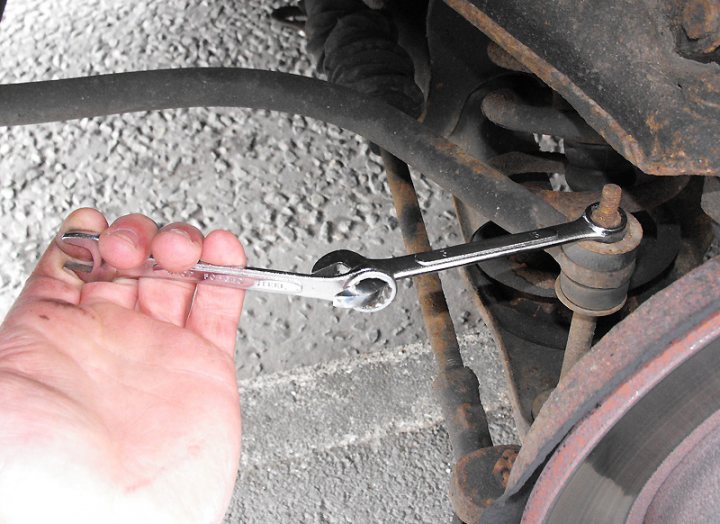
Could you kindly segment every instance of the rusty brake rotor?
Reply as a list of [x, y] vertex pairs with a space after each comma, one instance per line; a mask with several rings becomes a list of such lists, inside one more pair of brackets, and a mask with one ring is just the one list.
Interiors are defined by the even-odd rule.
[[690, 273], [648, 301], [607, 335], [582, 362], [565, 377], [545, 405], [527, 436], [510, 476], [507, 490], [497, 509], [519, 495], [540, 471], [524, 510], [523, 520], [529, 522], [625, 522], [694, 521], [703, 516], [714, 518], [718, 501], [717, 485], [720, 480], [720, 454], [716, 445], [720, 438], [720, 258], [716, 258]]

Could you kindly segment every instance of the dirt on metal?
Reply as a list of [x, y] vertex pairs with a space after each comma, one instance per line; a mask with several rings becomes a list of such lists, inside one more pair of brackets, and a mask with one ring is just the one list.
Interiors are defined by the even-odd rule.
[[[652, 8], [645, 3], [614, 0], [599, 2], [529, 2], [522, 0], [445, 0], [446, 4], [483, 32], [509, 54], [561, 95], [612, 147], [645, 173], [657, 175], [720, 175], [720, 143], [713, 138], [720, 135], [720, 70], [711, 62], [719, 60], [717, 45], [720, 36], [715, 31], [717, 3], [713, 0], [692, 0], [684, 15], [679, 8], [687, 3], [674, 0], [654, 3]], [[711, 33], [698, 40], [688, 39], [681, 28], [684, 17], [692, 35]]]
[[659, 343], [663, 340], [671, 340], [693, 329], [712, 317], [714, 322], [720, 322], [720, 317], [712, 315], [720, 306], [720, 256], [707, 262], [641, 305], [634, 314], [628, 317], [609, 332], [584, 359], [582, 366], [575, 366], [561, 382], [544, 405], [530, 431], [524, 438], [523, 445], [510, 476], [505, 498], [517, 494], [560, 443], [572, 427], [613, 391], [621, 386], [650, 359], [659, 359], [668, 345]]

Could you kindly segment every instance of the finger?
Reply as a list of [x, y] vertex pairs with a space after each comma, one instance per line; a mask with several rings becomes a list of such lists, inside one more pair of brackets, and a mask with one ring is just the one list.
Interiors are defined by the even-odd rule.
[[77, 304], [80, 297], [80, 291], [84, 283], [74, 272], [64, 268], [65, 262], [72, 258], [87, 260], [91, 257], [84, 249], [62, 243], [60, 239], [65, 232], [72, 230], [80, 230], [90, 232], [100, 232], [107, 228], [107, 222], [104, 217], [99, 211], [89, 208], [81, 208], [71, 213], [61, 225], [59, 233], [42, 256], [32, 273], [19, 297], [18, 301], [45, 299]]
[[[140, 265], [148, 258], [153, 238], [157, 232], [157, 227], [152, 220], [142, 214], [130, 214], [117, 219], [100, 234], [98, 247], [102, 258], [109, 266], [119, 269], [129, 269]], [[134, 308], [137, 302], [138, 292], [138, 282], [133, 279], [114, 281], [108, 281], [89, 283], [87, 289], [83, 288], [80, 299], [85, 306], [104, 302], [114, 303], [127, 308]]]
[[112, 282], [95, 282], [87, 283], [81, 288], [80, 301], [80, 305], [90, 306], [103, 303], [112, 303], [127, 309], [135, 309], [138, 297], [138, 285], [136, 279], [118, 279]]
[[[153, 318], [174, 324], [178, 326], [184, 326], [189, 313], [196, 285], [192, 283], [158, 279], [142, 278], [138, 283], [138, 306], [140, 310]], [[198, 229], [187, 224], [173, 223], [163, 228], [154, 238], [152, 244], [152, 254], [158, 264], [163, 268], [172, 272], [182, 272], [198, 262], [201, 255], [203, 243], [203, 235]]]
[[99, 249], [102, 257], [110, 266], [120, 269], [131, 269], [139, 266], [150, 256], [152, 242], [157, 232], [157, 225], [149, 218], [140, 214], [131, 214], [119, 218], [100, 235], [99, 242]]
[[[237, 327], [240, 317], [245, 291], [200, 283], [197, 288], [186, 326], [232, 355], [234, 354]], [[242, 246], [237, 238], [230, 232], [218, 230], [209, 234], [205, 240], [203, 248], [202, 260], [212, 264], [225, 265], [244, 266], [246, 262], [246, 257]]]
[[163, 227], [153, 240], [152, 247], [152, 254], [158, 264], [163, 268], [172, 272], [180, 272], [188, 269], [199, 261], [202, 252], [203, 240], [203, 235], [198, 229], [188, 224], [180, 223], [174, 223]]

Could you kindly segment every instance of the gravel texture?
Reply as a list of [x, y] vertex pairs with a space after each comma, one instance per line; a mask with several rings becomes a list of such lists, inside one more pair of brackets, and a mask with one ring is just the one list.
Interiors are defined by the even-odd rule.
[[[428, 523], [449, 522], [451, 514], [446, 496], [452, 463], [448, 439], [441, 425], [441, 415], [429, 385], [435, 373], [433, 357], [427, 345], [416, 344], [392, 351], [381, 351], [240, 382], [246, 425], [238, 486], [228, 513], [228, 522], [424, 522]], [[490, 421], [491, 434], [496, 442], [515, 442], [508, 400], [493, 378], [481, 382], [480, 392]], [[491, 378], [502, 373], [487, 330], [459, 338], [469, 366]]]
[[[334, 249], [347, 248], [375, 257], [403, 254], [402, 243], [381, 167], [362, 138], [318, 121], [277, 113], [230, 109], [191, 109], [136, 114], [6, 129], [0, 147], [0, 249], [8, 258], [0, 269], [0, 315], [7, 309], [28, 271], [69, 210], [82, 206], [98, 207], [111, 219], [132, 212], [143, 212], [159, 222], [188, 221], [204, 230], [226, 227], [239, 235], [247, 247], [250, 265], [308, 272], [317, 258]], [[6, 50], [0, 81], [15, 82], [145, 69], [190, 66], [234, 66], [260, 68], [312, 75], [302, 36], [270, 24], [270, 2], [150, 2], [143, 6], [117, 0], [53, 1], [11, 0], [0, 28], [0, 44]], [[413, 290], [403, 282], [399, 299], [385, 313], [368, 315], [332, 309], [327, 303], [250, 293], [239, 335], [239, 377], [243, 377], [419, 341], [424, 338]], [[435, 246], [460, 242], [448, 196], [420, 178], [417, 184]], [[456, 273], [447, 276], [459, 330], [475, 329], [480, 323]]]
[[[80, 206], [98, 207], [111, 220], [131, 212], [143, 212], [161, 223], [186, 220], [202, 229], [225, 228], [237, 233], [245, 244], [251, 265], [307, 272], [322, 254], [344, 247], [374, 257], [403, 254], [402, 242], [381, 167], [363, 139], [330, 125], [299, 116], [234, 109], [193, 109], [133, 114], [60, 123], [3, 129], [0, 145], [0, 319], [9, 308], [25, 277], [67, 213]], [[237, 368], [243, 405], [245, 435], [239, 480], [225, 522], [448, 522], [450, 514], [446, 493], [451, 461], [448, 441], [430, 386], [434, 371], [413, 289], [405, 281], [393, 306], [374, 316], [333, 309], [326, 303], [249, 293], [238, 337]], [[1, 56], [0, 82], [19, 82], [158, 68], [223, 66], [271, 69], [309, 76], [314, 73], [300, 34], [272, 25], [268, 13], [279, 3], [266, 0], [231, 1], [10, 0], [0, 27]], [[496, 350], [456, 272], [442, 275], [466, 359], [478, 374], [495, 442], [517, 442]], [[460, 243], [449, 196], [417, 174], [416, 183], [434, 246]]]
[[[0, 145], [0, 319], [9, 308], [25, 277], [67, 213], [80, 206], [98, 207], [111, 220], [130, 212], [143, 212], [161, 223], [186, 220], [202, 229], [225, 228], [237, 233], [245, 243], [251, 265], [307, 272], [322, 254], [345, 247], [373, 257], [403, 254], [402, 242], [381, 167], [363, 139], [330, 125], [298, 116], [236, 109], [193, 109], [133, 114], [60, 123], [3, 129]], [[450, 470], [450, 449], [430, 387], [434, 371], [413, 289], [405, 281], [393, 306], [374, 316], [333, 309], [326, 303], [249, 293], [238, 337], [238, 365], [245, 431], [240, 476], [226, 522], [448, 522], [450, 514], [446, 493]], [[1, 56], [0, 82], [19, 82], [158, 68], [223, 66], [271, 69], [309, 76], [314, 73], [300, 34], [272, 25], [268, 13], [279, 3], [266, 0], [231, 1], [10, 0], [0, 27]], [[455, 272], [442, 275], [468, 364], [476, 370], [496, 443], [517, 442], [494, 344]], [[449, 196], [417, 174], [416, 183], [434, 246], [460, 243]]]
[[[363, 139], [332, 126], [298, 116], [233, 109], [193, 109], [134, 114], [1, 130], [0, 162], [0, 318], [6, 312], [40, 253], [69, 211], [82, 206], [98, 207], [111, 220], [130, 212], [143, 212], [161, 223], [186, 220], [204, 230], [227, 227], [244, 241], [252, 266], [305, 271], [324, 253], [344, 247], [375, 257], [403, 254], [402, 243], [382, 170]], [[245, 432], [241, 474], [227, 522], [446, 522], [449, 512], [446, 493], [450, 456], [436, 403], [431, 398], [432, 359], [426, 346], [413, 289], [405, 282], [395, 303], [381, 314], [367, 315], [333, 309], [326, 303], [249, 293], [238, 337], [238, 375], [242, 394]], [[175, 0], [136, 3], [117, 0], [10, 0], [0, 30], [3, 59], [0, 82], [18, 82], [157, 68], [201, 66], [252, 67], [313, 75], [301, 35], [272, 25], [268, 15], [275, 3], [260, 0], [196, 2]], [[444, 275], [454, 319], [467, 347], [465, 354], [480, 373], [494, 434], [502, 443], [515, 440], [493, 345], [456, 273]], [[418, 176], [417, 185], [433, 243], [438, 246], [460, 242], [448, 195]]]

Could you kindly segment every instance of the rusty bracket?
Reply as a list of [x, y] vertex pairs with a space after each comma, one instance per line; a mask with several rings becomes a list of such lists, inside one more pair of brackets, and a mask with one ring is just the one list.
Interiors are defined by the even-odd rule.
[[[562, 95], [605, 140], [628, 160], [648, 174], [665, 175], [693, 174], [720, 175], [720, 67], [717, 63], [720, 40], [720, 8], [715, 0], [661, 0], [656, 3], [628, 0], [529, 2], [525, 0], [445, 0], [447, 4], [488, 36], [529, 70]], [[703, 43], [700, 53], [687, 53], [687, 40], [692, 44]]]

